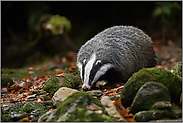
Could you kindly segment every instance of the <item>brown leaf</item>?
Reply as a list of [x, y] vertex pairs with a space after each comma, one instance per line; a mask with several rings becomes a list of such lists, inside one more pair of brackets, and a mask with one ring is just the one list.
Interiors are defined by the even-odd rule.
[[126, 118], [126, 121], [129, 122], [136, 122], [134, 119], [130, 118]]
[[121, 110], [120, 113], [123, 117], [126, 117], [128, 114], [128, 110], [124, 109], [126, 110]]
[[27, 75], [25, 79], [27, 79], [31, 76], [30, 75], [28, 72]]
[[98, 110], [95, 106], [86, 106], [86, 108], [90, 110], [95, 110], [93, 111]]
[[54, 76], [58, 76], [61, 77], [65, 75], [65, 73], [62, 73]]

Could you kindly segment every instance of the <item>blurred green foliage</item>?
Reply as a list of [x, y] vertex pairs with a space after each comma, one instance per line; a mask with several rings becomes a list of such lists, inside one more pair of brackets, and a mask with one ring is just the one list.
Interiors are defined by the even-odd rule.
[[151, 16], [156, 17], [163, 15], [164, 13], [166, 16], [170, 16], [173, 12], [173, 9], [176, 9], [181, 11], [181, 5], [176, 2], [156, 2], [156, 6], [153, 12], [153, 15]]
[[42, 15], [37, 23], [33, 23], [35, 24], [31, 26], [33, 27], [30, 27], [31, 30], [37, 34], [37, 37], [32, 41], [27, 44], [27, 46], [31, 46], [31, 47], [36, 45], [44, 35], [44, 30], [50, 30], [52, 35], [57, 35], [62, 34], [65, 30], [66, 32], [70, 31], [71, 27], [71, 22], [66, 17], [58, 15], [45, 14], [43, 15]]
[[65, 17], [58, 15], [54, 15], [52, 16], [51, 16], [50, 20], [47, 24], [46, 22], [45, 28], [48, 29], [50, 29], [52, 33], [52, 34], [56, 35], [64, 33], [63, 32], [65, 27], [66, 32], [67, 30], [68, 32], [71, 28], [71, 22]]
[[177, 2], [155, 2], [155, 7], [152, 13], [152, 17], [157, 21], [155, 26], [157, 29], [158, 27], [160, 31], [161, 29], [162, 41], [164, 43], [166, 43], [166, 33], [169, 31], [174, 29], [178, 27], [180, 28], [181, 26], [181, 22], [179, 21], [181, 17], [180, 18], [181, 8], [181, 4]]

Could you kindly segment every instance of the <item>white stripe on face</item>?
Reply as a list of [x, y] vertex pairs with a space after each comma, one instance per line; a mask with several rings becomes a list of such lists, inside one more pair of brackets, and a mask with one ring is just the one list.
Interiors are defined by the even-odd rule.
[[113, 65], [108, 63], [109, 64], [105, 64], [102, 66], [101, 67], [97, 72], [92, 82], [91, 83], [92, 85], [103, 75], [111, 68], [114, 67]]
[[87, 64], [86, 64], [84, 72], [84, 80], [82, 88], [83, 87], [85, 86], [89, 88], [90, 87], [89, 82], [89, 80], [90, 72], [93, 66], [93, 64], [96, 60], [96, 54], [94, 53], [91, 57]]
[[79, 62], [78, 61], [77, 65], [79, 69], [80, 73], [81, 81], [83, 79], [82, 76], [82, 69], [83, 65]]

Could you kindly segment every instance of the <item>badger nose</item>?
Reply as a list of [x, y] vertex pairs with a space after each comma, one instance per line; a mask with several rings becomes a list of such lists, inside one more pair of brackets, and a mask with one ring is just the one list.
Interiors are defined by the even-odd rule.
[[88, 89], [85, 85], [83, 88], [83, 91], [88, 91]]

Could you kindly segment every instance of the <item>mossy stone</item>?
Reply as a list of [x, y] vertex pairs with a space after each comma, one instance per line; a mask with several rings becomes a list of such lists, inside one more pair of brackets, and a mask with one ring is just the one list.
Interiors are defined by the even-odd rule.
[[136, 94], [140, 87], [144, 85], [146, 82], [153, 81], [160, 83], [167, 87], [170, 93], [171, 97], [171, 101], [176, 103], [180, 101], [180, 97], [182, 90], [182, 78], [176, 73], [172, 73], [166, 70], [159, 68], [144, 68], [140, 70], [131, 77], [129, 79], [125, 84], [124, 87], [121, 92], [121, 100], [122, 104], [126, 107], [130, 107], [131, 104]]
[[182, 62], [177, 62], [173, 68], [171, 69], [175, 71], [173, 72], [175, 72], [180, 76], [182, 77]]
[[138, 122], [147, 122], [153, 120], [160, 120], [165, 118], [168, 119], [177, 119], [178, 117], [171, 112], [166, 110], [150, 110], [148, 111], [143, 111], [136, 113], [133, 117], [134, 120]]
[[81, 83], [80, 78], [76, 76], [69, 74], [65, 74], [64, 76], [58, 77], [53, 77], [46, 81], [45, 85], [43, 89], [44, 90], [49, 93], [54, 94], [59, 88], [63, 87], [74, 88], [78, 88], [80, 83]]
[[[57, 108], [55, 112], [51, 115], [50, 116], [46, 121], [47, 122], [74, 122], [78, 121], [83, 122], [101, 121], [113, 121], [111, 117], [106, 115], [106, 113], [99, 100], [93, 98], [91, 94], [84, 92], [75, 92], [63, 101]], [[87, 106], [90, 106], [98, 108], [96, 109], [102, 111], [102, 113], [97, 113], [93, 110], [88, 109]]]
[[1, 77], [1, 86], [7, 87], [8, 83], [10, 83], [10, 86], [13, 85], [13, 81], [11, 77], [7, 74], [2, 74]]
[[60, 87], [59, 83], [60, 83], [58, 78], [57, 77], [53, 77], [49, 79], [45, 82], [45, 86], [43, 87], [43, 91], [44, 90], [49, 93], [54, 94]]
[[132, 103], [130, 110], [130, 112], [134, 114], [138, 112], [138, 111], [142, 111], [151, 109], [152, 105], [157, 102], [162, 101], [170, 101], [170, 95], [168, 90], [165, 86], [160, 83], [152, 82], [148, 82], [144, 84], [138, 91]]

